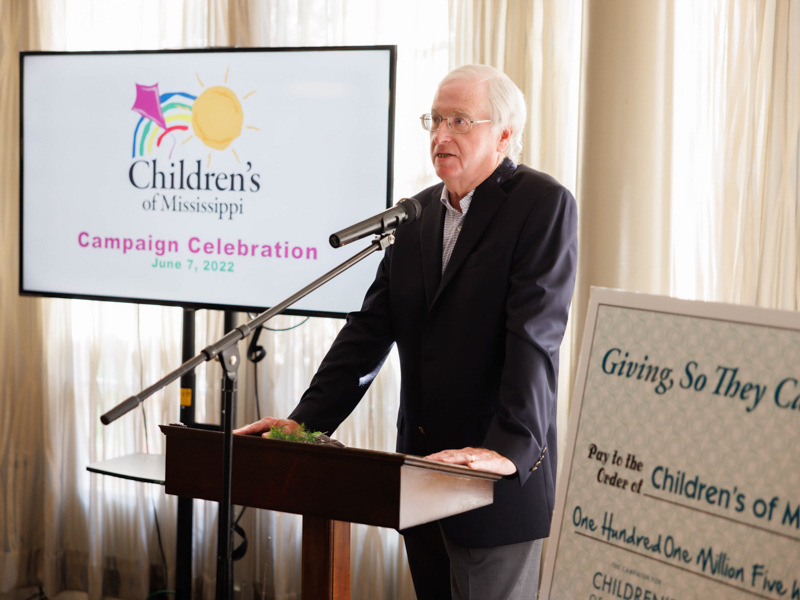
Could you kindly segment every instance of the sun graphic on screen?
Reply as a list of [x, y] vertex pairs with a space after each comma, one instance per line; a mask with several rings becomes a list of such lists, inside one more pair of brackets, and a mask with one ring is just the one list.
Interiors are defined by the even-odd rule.
[[[206, 89], [193, 102], [191, 123], [194, 135], [205, 145], [215, 150], [226, 150], [241, 134], [244, 122], [244, 114], [241, 103], [235, 93], [229, 88], [221, 85], [217, 85]], [[196, 74], [197, 79], [202, 88], [206, 88], [200, 76]], [[243, 101], [253, 95], [255, 90], [243, 96]], [[238, 161], [240, 160], [234, 148], [230, 149]], [[228, 71], [223, 82], [227, 83]], [[259, 130], [255, 127], [248, 126], [249, 129]], [[188, 138], [184, 143], [188, 142], [192, 138]], [[209, 154], [209, 165], [211, 158]]]
[[244, 117], [241, 104], [233, 91], [223, 86], [214, 86], [204, 91], [194, 102], [191, 121], [194, 133], [205, 145], [217, 150], [225, 150], [241, 133]]
[[[240, 100], [234, 91], [225, 85], [217, 85], [207, 88], [197, 72], [197, 80], [203, 90], [198, 96], [183, 92], [159, 93], [158, 84], [151, 86], [137, 85], [137, 97], [132, 109], [142, 116], [134, 133], [133, 156], [142, 156], [159, 148], [167, 135], [172, 139], [173, 145], [169, 152], [170, 159], [177, 143], [176, 136], [183, 132], [191, 132], [180, 144], [186, 144], [196, 138], [211, 150], [224, 151], [230, 148], [237, 162], [241, 162], [233, 144], [241, 136], [243, 128], [260, 131], [258, 127], [244, 124], [246, 116], [241, 103], [255, 94], [255, 90], [248, 93]], [[229, 68], [225, 73], [224, 84], [228, 81]], [[212, 153], [208, 154], [208, 166], [211, 162]]]

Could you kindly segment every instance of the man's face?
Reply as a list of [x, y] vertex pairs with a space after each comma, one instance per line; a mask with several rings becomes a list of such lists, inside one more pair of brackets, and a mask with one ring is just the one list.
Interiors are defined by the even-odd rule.
[[[452, 133], [444, 120], [438, 130], [430, 134], [430, 152], [437, 176], [443, 180], [448, 190], [462, 197], [490, 176], [496, 167], [504, 150], [508, 144], [509, 130], [499, 132], [494, 130], [492, 123], [474, 124], [468, 134]], [[453, 114], [465, 116], [474, 121], [489, 119], [488, 84], [464, 80], [451, 80], [442, 85], [435, 93], [431, 113], [445, 118]]]

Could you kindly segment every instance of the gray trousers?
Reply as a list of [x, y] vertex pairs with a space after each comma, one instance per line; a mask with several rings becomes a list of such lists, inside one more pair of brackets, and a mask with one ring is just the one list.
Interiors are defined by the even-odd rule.
[[539, 569], [543, 541], [539, 540], [489, 548], [464, 548], [447, 539], [436, 521], [403, 531], [409, 564], [418, 600], [531, 600], [535, 600], [537, 596]]
[[452, 600], [536, 600], [539, 580], [539, 569], [543, 543], [542, 539], [496, 547], [484, 548], [463, 548], [453, 543], [442, 531], [442, 535], [450, 562], [450, 573]]

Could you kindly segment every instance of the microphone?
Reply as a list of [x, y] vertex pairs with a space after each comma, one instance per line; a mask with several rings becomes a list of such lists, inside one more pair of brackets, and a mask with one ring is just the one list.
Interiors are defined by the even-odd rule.
[[422, 207], [418, 200], [414, 198], [405, 198], [392, 208], [337, 232], [330, 236], [329, 241], [333, 248], [338, 248], [372, 234], [380, 234], [398, 227], [401, 223], [414, 221], [421, 215]]

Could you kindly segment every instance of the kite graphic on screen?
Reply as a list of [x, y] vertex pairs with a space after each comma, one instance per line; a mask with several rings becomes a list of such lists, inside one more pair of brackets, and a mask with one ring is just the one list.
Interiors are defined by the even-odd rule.
[[[155, 148], [160, 147], [166, 135], [175, 131], [187, 131], [191, 122], [192, 106], [197, 97], [184, 92], [173, 92], [160, 94], [157, 83], [151, 86], [136, 84], [136, 98], [132, 109], [141, 115], [134, 131], [133, 150], [132, 157], [141, 156], [151, 153]], [[174, 147], [174, 141], [170, 156]]]
[[[182, 146], [195, 137], [212, 150], [225, 150], [241, 135], [244, 119], [244, 114], [240, 100], [230, 88], [220, 85], [207, 88], [198, 96], [183, 92], [159, 93], [159, 83], [149, 86], [136, 83], [136, 98], [131, 109], [140, 115], [134, 131], [132, 153], [133, 158], [151, 153], [161, 146], [168, 135], [172, 140], [172, 146], [169, 152], [170, 159], [178, 141]], [[206, 88], [198, 74], [197, 79], [202, 88]], [[257, 127], [247, 125], [246, 128], [259, 131]], [[243, 100], [253, 95], [253, 91], [244, 96]], [[230, 149], [239, 162], [235, 149]], [[209, 152], [208, 159], [210, 165], [211, 156]]]

